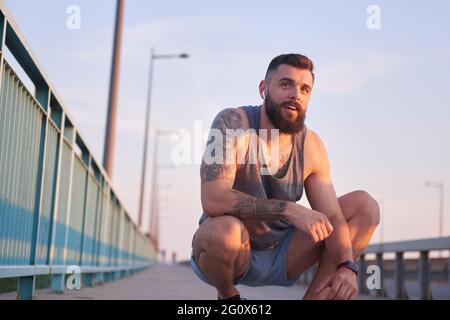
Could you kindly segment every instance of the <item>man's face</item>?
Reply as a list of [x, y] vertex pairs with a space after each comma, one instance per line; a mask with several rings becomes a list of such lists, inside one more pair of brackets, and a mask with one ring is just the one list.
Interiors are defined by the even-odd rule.
[[279, 129], [281, 133], [294, 134], [302, 130], [304, 126], [305, 114], [310, 98], [313, 82], [312, 73], [306, 69], [300, 69], [287, 65], [280, 65], [271, 75], [268, 81], [263, 81], [263, 86], [266, 92], [265, 105], [267, 115], [275, 127]]

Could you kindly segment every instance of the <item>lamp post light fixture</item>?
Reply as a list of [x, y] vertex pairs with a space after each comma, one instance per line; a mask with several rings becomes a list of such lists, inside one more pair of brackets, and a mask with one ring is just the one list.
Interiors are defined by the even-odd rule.
[[150, 56], [149, 73], [148, 85], [146, 117], [144, 138], [143, 155], [140, 190], [139, 209], [138, 225], [142, 228], [143, 211], [144, 204], [145, 184], [146, 172], [147, 160], [148, 138], [148, 134], [150, 121], [151, 101], [152, 90], [153, 74], [153, 64], [155, 59], [164, 59], [179, 58], [183, 59], [189, 57], [189, 55], [185, 53], [179, 54], [155, 54], [154, 49], [155, 48], [151, 48]]

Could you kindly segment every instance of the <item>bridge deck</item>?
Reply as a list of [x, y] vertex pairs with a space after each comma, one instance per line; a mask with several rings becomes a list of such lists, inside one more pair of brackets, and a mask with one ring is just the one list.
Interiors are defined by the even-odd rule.
[[[50, 293], [49, 289], [36, 290], [36, 299], [41, 300], [94, 299], [100, 299], [125, 300], [129, 299], [138, 300], [180, 299], [181, 300], [203, 300], [216, 299], [216, 292], [214, 288], [205, 284], [198, 279], [189, 267], [181, 265], [173, 266], [168, 266], [160, 265], [137, 274], [117, 281], [91, 287], [85, 287], [80, 290], [66, 290], [64, 294], [56, 294]], [[300, 300], [306, 291], [306, 287], [301, 285], [295, 285], [289, 288], [281, 287], [260, 287], [256, 288], [243, 286], [238, 286], [242, 296], [250, 300]], [[14, 293], [0, 294], [0, 299], [16, 299], [16, 294]], [[359, 299], [373, 299], [368, 296], [360, 296]]]

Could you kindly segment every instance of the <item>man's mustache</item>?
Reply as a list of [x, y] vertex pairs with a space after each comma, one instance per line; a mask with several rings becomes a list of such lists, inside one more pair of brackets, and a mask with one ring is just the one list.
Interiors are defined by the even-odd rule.
[[301, 109], [301, 105], [299, 103], [290, 101], [288, 101], [281, 103], [280, 106], [281, 107], [294, 106], [297, 110], [298, 111], [302, 110]]

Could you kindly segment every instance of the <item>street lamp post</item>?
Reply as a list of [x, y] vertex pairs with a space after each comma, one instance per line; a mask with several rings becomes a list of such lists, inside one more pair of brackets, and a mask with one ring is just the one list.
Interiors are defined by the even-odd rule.
[[431, 182], [427, 181], [426, 183], [425, 181], [425, 186], [427, 186], [439, 189], [440, 193], [440, 197], [439, 214], [439, 237], [443, 237], [443, 233], [444, 205], [444, 183], [442, 182], [437, 183], [435, 182]]
[[146, 174], [147, 156], [148, 138], [148, 134], [150, 121], [151, 99], [152, 90], [153, 74], [153, 63], [155, 59], [183, 58], [187, 58], [190, 56], [188, 54], [184, 53], [176, 55], [168, 54], [158, 54], [158, 55], [154, 53], [154, 48], [151, 48], [150, 56], [148, 84], [147, 101], [146, 116], [144, 136], [143, 156], [141, 178], [140, 190], [139, 207], [139, 211], [138, 224], [142, 229], [143, 210], [144, 204], [145, 182]]
[[125, 0], [118, 0], [117, 2], [115, 26], [114, 41], [112, 61], [108, 103], [108, 110], [106, 126], [105, 139], [103, 158], [103, 165], [108, 176], [112, 179], [113, 167], [113, 161], [115, 142], [116, 119], [119, 81], [119, 74], [121, 55], [122, 34]]
[[[157, 158], [159, 147], [159, 137], [166, 135], [170, 135], [172, 131], [165, 131], [156, 129], [153, 159], [153, 165], [152, 188], [152, 193], [150, 210], [149, 225], [149, 235], [150, 239], [154, 244], [156, 248], [158, 248], [159, 230], [158, 201], [157, 202], [158, 189], [158, 170], [159, 168]], [[173, 168], [170, 165], [165, 168]]]

